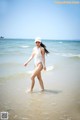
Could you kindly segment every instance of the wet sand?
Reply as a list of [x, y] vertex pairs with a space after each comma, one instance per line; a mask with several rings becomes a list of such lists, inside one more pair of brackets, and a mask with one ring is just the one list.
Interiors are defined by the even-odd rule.
[[4, 79], [0, 80], [0, 112], [5, 111], [7, 111], [9, 114], [9, 120], [80, 120], [80, 79], [80, 75], [79, 71], [80, 66], [79, 62], [74, 64], [74, 60], [73, 63], [71, 62], [68, 63], [64, 62], [60, 64], [55, 65], [55, 69], [53, 71], [42, 73], [43, 78], [45, 87], [45, 91], [44, 92], [40, 92], [40, 87], [36, 78], [36, 82], [33, 93], [27, 93], [25, 92], [29, 86], [30, 84], [30, 76], [28, 75], [22, 76], [18, 79], [17, 75], [9, 79], [6, 78], [6, 80]]

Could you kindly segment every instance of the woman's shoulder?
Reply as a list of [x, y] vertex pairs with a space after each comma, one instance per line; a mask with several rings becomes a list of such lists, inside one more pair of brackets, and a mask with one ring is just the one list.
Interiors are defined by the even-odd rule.
[[41, 47], [41, 50], [44, 50], [44, 47]]

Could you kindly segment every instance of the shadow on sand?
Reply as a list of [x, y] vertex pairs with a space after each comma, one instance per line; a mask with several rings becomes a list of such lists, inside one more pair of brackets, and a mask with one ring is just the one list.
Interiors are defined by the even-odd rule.
[[30, 92], [35, 94], [37, 93], [40, 94], [58, 94], [62, 92], [61, 90], [54, 90], [46, 89], [43, 91], [36, 91]]
[[54, 90], [46, 89], [45, 88], [44, 93], [54, 94], [58, 94], [62, 92], [61, 90]]

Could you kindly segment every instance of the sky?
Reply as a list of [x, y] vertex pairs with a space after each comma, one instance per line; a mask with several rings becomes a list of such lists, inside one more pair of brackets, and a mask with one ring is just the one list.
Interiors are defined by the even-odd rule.
[[0, 0], [0, 36], [4, 36], [6, 38], [34, 38], [39, 37], [45, 39], [71, 40], [76, 40], [76, 39], [80, 40], [80, 4], [57, 4], [54, 2], [59, 0]]

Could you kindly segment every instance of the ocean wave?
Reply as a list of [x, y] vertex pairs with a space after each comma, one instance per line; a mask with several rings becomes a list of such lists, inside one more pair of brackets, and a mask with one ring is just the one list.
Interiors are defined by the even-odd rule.
[[19, 46], [22, 48], [29, 48], [31, 46], [21, 45], [23, 46]]
[[24, 55], [26, 53], [23, 51], [18, 51], [14, 50], [16, 51], [10, 51], [6, 52], [8, 51], [4, 52], [0, 52], [1, 57], [2, 56], [9, 55], [9, 56], [14, 55]]
[[72, 54], [68, 53], [70, 54], [63, 54], [61, 55], [65, 57], [76, 58], [80, 58], [80, 54]]
[[68, 53], [53, 53], [56, 55], [67, 57], [76, 58], [80, 58], [80, 54], [76, 54]]
[[58, 43], [62, 43], [64, 42], [60, 42]]
[[[54, 66], [50, 65], [52, 66], [48, 66], [47, 65], [46, 70], [45, 72], [52, 71], [54, 68]], [[33, 70], [29, 70], [28, 72], [27, 70], [27, 74], [32, 74], [33, 72]], [[41, 71], [44, 72], [44, 70]]]
[[52, 66], [47, 66], [46, 69], [47, 73], [49, 71], [52, 71], [54, 68], [54, 66], [50, 65]]

